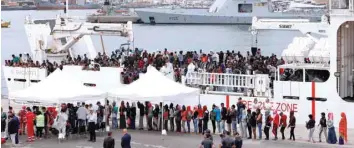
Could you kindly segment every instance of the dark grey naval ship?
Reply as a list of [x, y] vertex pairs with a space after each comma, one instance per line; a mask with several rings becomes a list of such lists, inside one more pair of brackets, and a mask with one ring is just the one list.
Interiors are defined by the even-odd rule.
[[326, 5], [305, 4], [301, 3], [297, 3], [294, 6], [294, 2], [275, 1], [265, 0], [216, 0], [213, 4], [209, 9], [182, 9], [174, 8], [176, 9], [148, 8], [136, 9], [135, 11], [144, 23], [151, 24], [251, 24], [253, 15], [258, 17], [256, 18], [297, 19], [308, 19], [311, 21], [321, 21], [321, 16], [327, 13], [327, 9]]

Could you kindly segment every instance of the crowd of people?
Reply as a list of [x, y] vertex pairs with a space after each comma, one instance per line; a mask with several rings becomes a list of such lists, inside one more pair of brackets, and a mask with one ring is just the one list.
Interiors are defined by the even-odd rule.
[[31, 56], [27, 53], [23, 55], [19, 53], [19, 56], [12, 55], [12, 60], [5, 60], [5, 66], [26, 67], [31, 67], [46, 68], [50, 74], [52, 72], [58, 68], [63, 68], [64, 65], [81, 65], [86, 70], [98, 70], [102, 67], [119, 67], [124, 65], [124, 70], [122, 73], [124, 83], [128, 84], [139, 78], [139, 73], [145, 73], [148, 65], [152, 65], [158, 69], [158, 70], [167, 63], [171, 63], [173, 66], [176, 81], [181, 81], [181, 75], [186, 74], [188, 64], [193, 62], [197, 68], [203, 69], [207, 72], [222, 73], [252, 74], [253, 72], [259, 74], [269, 74], [274, 75], [274, 67], [284, 62], [273, 54], [270, 56], [262, 56], [260, 49], [253, 53], [248, 52], [245, 56], [240, 53], [235, 51], [205, 52], [202, 50], [198, 51], [186, 51], [188, 52], [181, 51], [177, 52], [177, 51], [172, 52], [167, 50], [150, 53], [146, 51], [141, 51], [136, 48], [135, 51], [123, 48], [118, 50], [113, 51], [109, 57], [106, 53], [98, 53], [97, 57], [93, 59], [88, 58], [85, 53], [83, 56], [79, 55], [76, 57], [67, 56], [64, 60], [59, 63], [53, 62], [46, 60], [41, 63], [38, 61], [33, 61]]
[[[237, 104], [227, 108], [224, 103], [210, 107], [199, 105], [193, 107], [182, 105], [153, 104], [149, 102], [122, 102], [118, 105], [115, 101], [111, 105], [108, 100], [103, 106], [99, 101], [96, 105], [91, 104], [79, 103], [76, 106], [72, 104], [63, 104], [58, 112], [54, 108], [36, 107], [24, 107], [16, 114], [11, 107], [8, 113], [2, 113], [2, 133], [7, 128], [7, 132], [14, 145], [18, 143], [18, 135], [27, 134], [28, 142], [32, 142], [36, 139], [47, 138], [54, 134], [61, 139], [67, 138], [71, 134], [90, 135], [89, 141], [96, 142], [96, 130], [105, 131], [107, 126], [113, 129], [132, 129], [158, 131], [163, 129], [172, 132], [203, 134], [205, 138], [200, 145], [204, 147], [210, 147], [214, 144], [212, 134], [221, 134], [222, 138], [221, 147], [235, 146], [237, 148], [242, 147], [242, 139], [270, 140], [270, 130], [274, 136], [273, 140], [278, 140], [278, 129], [280, 129], [281, 139], [285, 140], [285, 129], [290, 127], [290, 140], [295, 140], [296, 119], [293, 112], [290, 112], [289, 117], [283, 113], [272, 112], [269, 100], [266, 101], [264, 116], [256, 99], [253, 107], [247, 109], [243, 102], [242, 97]], [[128, 84], [139, 78], [139, 73], [145, 73], [148, 65], [152, 65], [159, 69], [168, 63], [172, 64], [175, 74], [175, 80], [181, 83], [181, 76], [186, 74], [188, 66], [191, 62], [198, 68], [208, 72], [216, 73], [267, 74], [274, 79], [277, 66], [285, 63], [282, 59], [278, 59], [276, 55], [262, 56], [260, 48], [252, 53], [248, 52], [245, 56], [238, 52], [233, 51], [204, 53], [204, 51], [170, 52], [166, 49], [155, 53], [149, 53], [145, 51], [120, 49], [115, 51], [109, 56], [105, 53], [99, 53], [95, 59], [89, 59], [86, 55], [74, 57], [67, 56], [60, 64], [46, 60], [41, 64], [37, 61], [33, 61], [29, 54], [12, 55], [13, 59], [4, 61], [6, 66], [34, 67], [45, 68], [51, 73], [58, 68], [62, 69], [64, 65], [82, 65], [84, 70], [100, 70], [100, 67], [116, 67], [125, 66], [122, 73], [123, 83]], [[343, 144], [347, 139], [346, 118], [344, 112], [339, 126], [339, 141], [336, 136], [333, 123], [333, 114], [329, 113], [327, 120], [324, 114], [320, 121], [320, 141], [322, 141], [321, 134], [325, 134], [326, 142]], [[306, 126], [309, 131], [309, 141], [314, 142], [313, 136], [316, 123], [310, 114]], [[212, 126], [208, 128], [210, 121]], [[264, 132], [265, 138], [261, 136]]]
[[[33, 142], [37, 139], [46, 138], [50, 137], [54, 135], [60, 139], [68, 138], [70, 134], [84, 135], [89, 134], [89, 141], [96, 142], [96, 131], [105, 131], [108, 125], [111, 129], [124, 129], [158, 131], [163, 129], [170, 132], [203, 134], [205, 138], [200, 144], [206, 148], [214, 144], [212, 134], [221, 134], [222, 138], [221, 146], [227, 148], [234, 145], [238, 148], [242, 146], [242, 139], [266, 140], [270, 140], [270, 129], [274, 136], [274, 140], [278, 140], [278, 129], [280, 129], [281, 136], [279, 136], [282, 140], [286, 139], [285, 132], [286, 128], [290, 128], [289, 140], [295, 140], [296, 118], [293, 111], [290, 112], [289, 117], [283, 113], [279, 113], [272, 111], [271, 103], [266, 100], [263, 114], [256, 98], [252, 107], [247, 109], [243, 100], [240, 97], [238, 103], [227, 107], [222, 102], [219, 106], [214, 104], [210, 109], [206, 106], [198, 105], [193, 107], [177, 104], [153, 104], [149, 102], [133, 102], [131, 103], [122, 101], [119, 106], [116, 102], [111, 103], [107, 100], [104, 106], [99, 101], [96, 105], [82, 103], [78, 103], [76, 106], [72, 104], [62, 104], [58, 112], [52, 107], [43, 107], [33, 106], [32, 108], [24, 106], [17, 113], [10, 107], [8, 113], [2, 112], [2, 133], [6, 128], [8, 134], [14, 145], [18, 144], [18, 135], [27, 135], [29, 142]], [[323, 112], [318, 126], [320, 126], [319, 141], [322, 142], [321, 135], [325, 135], [325, 141], [332, 144], [338, 143], [343, 145], [347, 140], [347, 122], [345, 113], [341, 113], [341, 120], [339, 124], [339, 140], [337, 138], [333, 122], [333, 113], [328, 113], [328, 119]], [[309, 120], [306, 124], [309, 134], [309, 142], [315, 142], [313, 137], [316, 122], [310, 114]], [[210, 122], [213, 127], [208, 127]]]

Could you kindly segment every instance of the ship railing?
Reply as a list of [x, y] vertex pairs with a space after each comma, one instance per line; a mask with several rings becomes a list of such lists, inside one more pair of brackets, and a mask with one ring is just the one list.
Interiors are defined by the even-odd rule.
[[265, 74], [257, 74], [253, 75], [241, 74], [219, 73], [195, 72], [187, 72], [186, 76], [182, 79], [182, 83], [183, 83], [189, 86], [199, 87], [207, 91], [207, 92], [211, 92], [221, 94], [219, 93], [238, 94], [238, 95], [247, 94], [248, 96], [269, 97], [271, 94], [271, 90], [269, 86], [270, 82], [269, 75]]

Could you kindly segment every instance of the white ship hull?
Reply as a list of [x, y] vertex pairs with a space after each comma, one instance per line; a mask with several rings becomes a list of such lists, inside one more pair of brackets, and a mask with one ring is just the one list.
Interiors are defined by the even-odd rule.
[[[354, 112], [347, 112], [354, 107], [354, 103], [345, 101], [340, 97], [336, 91], [336, 78], [332, 75], [326, 83], [316, 83], [314, 91], [311, 82], [288, 82], [276, 81], [275, 83], [274, 92], [282, 92], [282, 94], [278, 93], [275, 94], [274, 98], [270, 98], [270, 102], [272, 103], [272, 110], [289, 114], [289, 112], [293, 110], [297, 118], [297, 124], [304, 124], [308, 119], [307, 115], [311, 114], [314, 110], [318, 120], [320, 113], [325, 112], [333, 112], [335, 119], [335, 125], [338, 125], [340, 118], [340, 112], [346, 112], [348, 120], [348, 123], [354, 122]], [[75, 73], [76, 76], [80, 76], [80, 80], [85, 84], [94, 84], [99, 90], [110, 90], [108, 89], [119, 87], [121, 84], [120, 76], [121, 68], [102, 68], [101, 71], [92, 71], [82, 70], [82, 66], [65, 66], [63, 71], [70, 73]], [[5, 67], [3, 69], [7, 85], [10, 93], [15, 91], [24, 89], [36, 83], [32, 80], [43, 80], [46, 76], [46, 72], [44, 69], [34, 68], [28, 69], [13, 67]], [[264, 113], [264, 105], [266, 97], [249, 97], [224, 95], [202, 94], [201, 93], [199, 101], [198, 98], [183, 99], [183, 100], [189, 100], [183, 103], [186, 105], [190, 105], [195, 106], [197, 101], [204, 105], [206, 105], [210, 108], [213, 104], [217, 105], [223, 103], [230, 106], [237, 103], [239, 97], [241, 97], [246, 103], [246, 107], [252, 109], [254, 98], [257, 98], [260, 106]], [[316, 101], [315, 108], [313, 108], [312, 103], [313, 102], [307, 99], [312, 96], [313, 91], [316, 97], [321, 98], [327, 98], [327, 101]], [[284, 99], [283, 96], [291, 95], [299, 96], [299, 100]], [[14, 81], [14, 79], [26, 79], [26, 82]], [[354, 128], [354, 124], [348, 124], [349, 128]], [[117, 98], [109, 98], [114, 100]]]
[[308, 19], [311, 21], [321, 21], [321, 15], [301, 16], [291, 15], [276, 13], [268, 15], [258, 14], [245, 14], [227, 15], [211, 13], [208, 13], [207, 10], [203, 10], [197, 11], [198, 10], [174, 11], [164, 11], [155, 9], [139, 9], [135, 11], [143, 22], [147, 24], [252, 24], [252, 16], [256, 16], [260, 18], [264, 18], [293, 19]]

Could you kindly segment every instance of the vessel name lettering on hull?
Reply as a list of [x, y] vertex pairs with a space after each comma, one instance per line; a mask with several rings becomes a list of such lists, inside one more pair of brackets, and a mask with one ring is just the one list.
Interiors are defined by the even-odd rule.
[[286, 25], [283, 24], [279, 25], [279, 28], [282, 28], [287, 29], [292, 28], [292, 25]]
[[169, 17], [169, 20], [178, 20], [178, 17]]
[[13, 75], [24, 75], [37, 76], [37, 72], [36, 71], [22, 70], [12, 70], [11, 73]]
[[326, 31], [324, 30], [319, 30], [319, 33], [326, 33]]
[[[268, 102], [272, 105], [272, 109], [273, 111], [275, 110], [279, 112], [289, 112], [291, 111], [298, 112], [298, 104], [293, 103], [277, 102]], [[248, 109], [254, 109], [252, 108], [253, 104], [253, 101], [248, 101], [247, 100], [246, 105]], [[258, 103], [261, 109], [261, 110], [265, 110], [265, 102], [263, 102], [259, 101]]]

